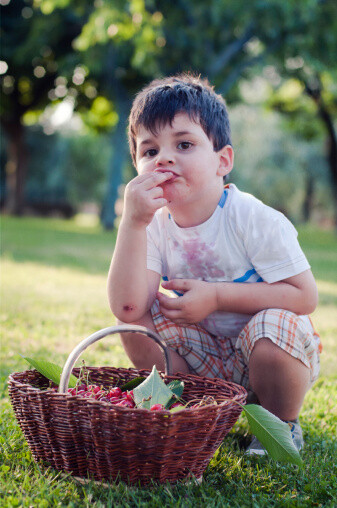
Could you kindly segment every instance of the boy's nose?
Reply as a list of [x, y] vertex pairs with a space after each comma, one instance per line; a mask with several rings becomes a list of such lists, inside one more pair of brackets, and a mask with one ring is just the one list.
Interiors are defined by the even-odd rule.
[[165, 152], [159, 152], [156, 158], [156, 166], [159, 167], [166, 165], [170, 165], [174, 164], [174, 159], [172, 156], [172, 154]]

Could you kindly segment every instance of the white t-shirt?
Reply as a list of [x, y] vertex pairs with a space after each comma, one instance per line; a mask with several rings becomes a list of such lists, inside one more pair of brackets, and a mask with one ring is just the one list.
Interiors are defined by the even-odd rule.
[[[147, 268], [159, 273], [166, 280], [187, 278], [213, 282], [228, 282], [247, 283], [264, 281], [271, 283], [296, 275], [310, 268], [309, 264], [298, 243], [296, 229], [283, 214], [264, 204], [250, 194], [239, 191], [233, 183], [226, 187], [215, 211], [207, 221], [197, 226], [186, 228], [177, 226], [166, 207], [157, 211], [152, 221], [147, 228]], [[200, 324], [212, 334], [230, 337], [237, 337], [252, 315], [219, 311], [211, 314]]]

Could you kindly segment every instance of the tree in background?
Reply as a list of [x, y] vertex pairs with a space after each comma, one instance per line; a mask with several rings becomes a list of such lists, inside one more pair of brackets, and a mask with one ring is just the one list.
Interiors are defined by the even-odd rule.
[[[99, 44], [104, 53], [110, 50], [113, 57], [122, 52], [124, 56], [117, 66], [114, 62], [111, 68], [115, 71], [114, 81], [119, 73], [128, 77], [133, 68], [133, 82], [122, 82], [127, 97], [147, 79], [188, 70], [206, 75], [231, 104], [241, 100], [240, 85], [242, 81], [266, 70], [284, 78], [289, 76], [289, 70], [301, 59], [305, 68], [326, 69], [335, 66], [337, 41], [336, 17], [337, 11], [336, 3], [331, 0], [312, 1], [304, 0], [265, 0], [251, 2], [219, 0], [206, 3], [202, 0], [179, 0], [169, 3], [164, 0], [139, 0], [131, 2], [122, 2], [124, 10], [118, 4], [118, 10], [111, 8], [109, 2], [101, 0], [79, 38], [79, 50], [95, 50]], [[105, 227], [112, 227], [114, 217], [112, 208], [116, 186], [116, 175], [121, 175], [121, 161], [115, 159], [110, 176], [110, 182], [105, 203], [109, 205], [109, 211], [102, 216]], [[122, 152], [122, 142], [126, 143], [124, 134], [118, 138], [118, 147]], [[122, 128], [125, 129], [125, 117], [121, 115]], [[115, 93], [116, 103], [122, 102]], [[125, 56], [126, 42], [129, 53]], [[126, 16], [127, 4], [130, 10]], [[100, 62], [106, 61], [101, 55]]]
[[231, 181], [244, 191], [249, 192], [270, 206], [283, 212], [292, 222], [297, 223], [307, 220], [305, 213], [307, 206], [307, 191], [305, 183], [309, 175], [313, 175], [315, 183], [314, 193], [311, 197], [312, 219], [330, 221], [332, 214], [332, 201], [330, 197], [329, 174], [323, 151], [322, 136], [309, 141], [304, 139], [299, 128], [292, 130], [288, 127], [288, 121], [278, 113], [262, 107], [260, 103], [247, 104], [243, 103], [231, 108], [231, 117], [232, 135], [235, 152], [235, 166], [231, 174]]
[[7, 140], [7, 176], [8, 198], [7, 207], [11, 212], [19, 215], [23, 213], [24, 203], [24, 189], [28, 156], [25, 137], [24, 115], [32, 112], [41, 113], [48, 104], [54, 99], [63, 99], [65, 90], [64, 81], [58, 79], [60, 75], [62, 66], [66, 64], [68, 58], [75, 58], [72, 43], [73, 39], [80, 34], [82, 23], [81, 19], [82, 13], [69, 9], [54, 12], [47, 18], [29, 1], [20, 0], [10, 1], [4, 0], [1, 5], [2, 65], [1, 108], [1, 124]]
[[[249, 2], [241, 0], [214, 0], [206, 3], [202, 0], [177, 0], [171, 3], [164, 0], [117, 0], [113, 3], [107, 0], [97, 0], [94, 4], [72, 0], [35, 0], [44, 15], [45, 26], [56, 16], [62, 17], [66, 13], [76, 15], [81, 21], [80, 34], [72, 38], [68, 68], [64, 65], [59, 67], [64, 74], [77, 71], [78, 92], [86, 88], [87, 94], [78, 93], [75, 107], [85, 118], [91, 103], [109, 108], [117, 123], [110, 142], [114, 145], [114, 155], [110, 165], [107, 193], [102, 212], [102, 221], [106, 228], [112, 228], [114, 223], [114, 204], [118, 185], [122, 180], [122, 172], [127, 160], [127, 148], [125, 131], [127, 115], [134, 93], [146, 82], [154, 77], [189, 70], [208, 76], [211, 81], [230, 103], [242, 100], [240, 92], [241, 82], [265, 71], [286, 78], [286, 64], [300, 58], [311, 68], [323, 70], [335, 65], [333, 58], [337, 45], [336, 14], [336, 3], [332, 0], [264, 0]], [[65, 94], [71, 94], [72, 85]], [[271, 76], [270, 82], [276, 86]]]
[[111, 131], [110, 143], [115, 146], [114, 155], [110, 162], [108, 192], [102, 211], [102, 218], [106, 228], [112, 228], [114, 220], [114, 205], [118, 185], [122, 180], [122, 169], [127, 157], [127, 147], [125, 139], [126, 122], [132, 96], [139, 87], [158, 72], [155, 55], [160, 49], [156, 32], [161, 20], [146, 11], [143, 3], [136, 0], [96, 3], [68, 0], [21, 0], [17, 2], [4, 0], [2, 4], [3, 65], [1, 122], [8, 141], [7, 161], [9, 196], [8, 208], [14, 213], [21, 214], [24, 206], [24, 188], [28, 156], [25, 144], [25, 123], [34, 121], [47, 105], [69, 99], [76, 103], [75, 107], [90, 128], [100, 132]]
[[159, 63], [161, 48], [160, 42], [162, 14], [147, 9], [143, 0], [118, 0], [113, 3], [101, 0], [89, 17], [87, 22], [84, 26], [81, 34], [74, 43], [74, 47], [81, 53], [83, 63], [95, 81], [101, 93], [108, 99], [115, 109], [118, 120], [116, 127], [111, 133], [110, 142], [113, 148], [113, 155], [109, 164], [107, 189], [101, 212], [101, 219], [106, 229], [113, 229], [115, 220], [115, 202], [118, 196], [118, 188], [123, 180], [123, 171], [129, 160], [126, 138], [126, 126], [132, 100], [136, 92], [148, 81], [159, 74]]
[[[337, 226], [337, 138], [333, 120], [337, 109], [337, 89], [336, 85], [337, 69], [337, 3], [333, 0], [260, 1], [246, 2], [242, 1], [230, 2], [224, 1], [212, 2], [206, 6], [202, 1], [180, 0], [169, 6], [164, 0], [155, 2], [159, 6], [165, 21], [163, 28], [166, 43], [161, 58], [169, 72], [175, 72], [189, 68], [199, 71], [210, 79], [230, 103], [241, 101], [240, 86], [244, 80], [251, 81], [260, 74], [271, 86], [265, 98], [269, 106], [288, 117], [299, 136], [307, 140], [317, 139], [325, 130], [327, 164], [329, 168], [335, 212], [335, 220]], [[304, 207], [305, 217], [309, 219], [309, 212], [314, 190], [312, 173], [308, 169], [306, 183], [307, 189]], [[176, 31], [176, 26], [183, 26], [185, 30]], [[293, 92], [291, 95], [283, 93], [291, 88]]]
[[[311, 143], [321, 139], [323, 143], [331, 185], [331, 198], [334, 208], [334, 219], [337, 227], [337, 137], [334, 122], [337, 111], [337, 97], [336, 78], [333, 72], [325, 71], [321, 75], [317, 73], [308, 75], [308, 69], [298, 73], [289, 73], [289, 78], [282, 82], [281, 86], [270, 96], [268, 103], [271, 108], [282, 114], [285, 119], [284, 124], [288, 132]], [[317, 183], [317, 175], [319, 171], [313, 160], [311, 165], [307, 167], [305, 184], [306, 193], [303, 205], [303, 212], [304, 220], [308, 221], [311, 213], [315, 187]], [[298, 63], [304, 65], [301, 59]]]

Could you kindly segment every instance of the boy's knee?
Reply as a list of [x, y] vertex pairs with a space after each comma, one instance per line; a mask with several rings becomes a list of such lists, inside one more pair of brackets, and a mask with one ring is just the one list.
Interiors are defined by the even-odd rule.
[[308, 376], [310, 369], [305, 363], [277, 344], [268, 338], [264, 337], [257, 340], [254, 345], [249, 361], [249, 370], [256, 369], [259, 374], [266, 369], [268, 372], [276, 374], [282, 372], [303, 373], [304, 376]]
[[131, 331], [120, 332], [120, 340], [127, 355], [133, 364], [138, 369], [152, 369], [153, 365], [156, 365], [157, 369], [163, 371], [165, 370], [165, 365], [162, 351], [156, 343], [143, 333], [138, 333], [137, 330], [132, 331], [132, 325], [133, 326], [141, 326], [156, 332], [151, 313], [150, 311], [140, 319], [132, 323], [123, 323], [121, 320], [117, 319], [117, 325], [126, 325], [131, 328]]
[[266, 363], [269, 365], [276, 365], [280, 363], [285, 361], [289, 355], [279, 346], [267, 337], [261, 337], [255, 341], [250, 357], [250, 361], [253, 359], [257, 360], [258, 358], [259, 362]]

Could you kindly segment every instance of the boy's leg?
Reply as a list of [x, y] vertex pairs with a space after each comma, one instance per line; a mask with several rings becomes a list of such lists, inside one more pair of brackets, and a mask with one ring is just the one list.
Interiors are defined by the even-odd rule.
[[290, 312], [279, 309], [267, 309], [256, 314], [249, 322], [241, 333], [236, 346], [238, 351], [234, 371], [234, 381], [242, 384], [255, 393], [259, 400], [261, 405], [284, 420], [293, 420], [297, 418], [306, 392], [318, 376], [319, 366], [318, 337], [309, 323], [304, 322], [302, 318]]
[[[302, 430], [298, 418], [305, 394], [319, 374], [319, 338], [312, 328], [311, 324], [291, 312], [280, 309], [267, 309], [256, 314], [249, 322], [241, 333], [236, 346], [238, 350], [233, 373], [234, 380], [243, 384], [257, 396], [262, 406], [289, 424], [294, 444], [299, 451], [304, 445]], [[251, 444], [245, 452], [249, 455], [266, 455], [266, 450], [254, 436]]]
[[[163, 353], [157, 344], [149, 338], [142, 334], [132, 333], [121, 333], [121, 341], [125, 351], [131, 361], [137, 369], [152, 369], [154, 364], [159, 371], [164, 371], [165, 369]], [[173, 372], [188, 373], [190, 372], [189, 368], [185, 360], [177, 352], [170, 348], [170, 355]], [[149, 329], [156, 332], [156, 330], [150, 310], [141, 319], [133, 324], [144, 326]], [[119, 321], [118, 321], [118, 324], [125, 324]]]
[[311, 384], [310, 377], [310, 371], [308, 367], [275, 344], [268, 338], [260, 338], [255, 344], [250, 357], [249, 366], [249, 377], [250, 385], [253, 391], [257, 396], [262, 406], [283, 420], [293, 420], [298, 417], [305, 395]]

